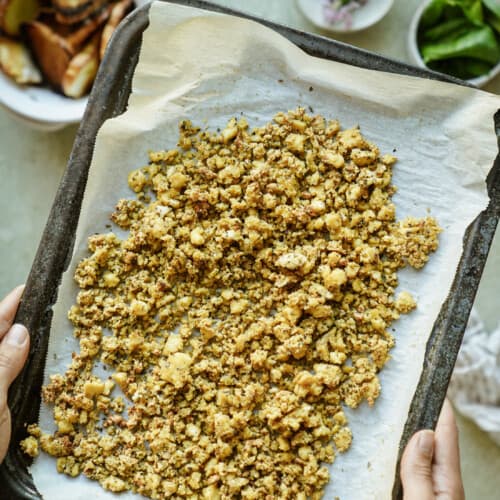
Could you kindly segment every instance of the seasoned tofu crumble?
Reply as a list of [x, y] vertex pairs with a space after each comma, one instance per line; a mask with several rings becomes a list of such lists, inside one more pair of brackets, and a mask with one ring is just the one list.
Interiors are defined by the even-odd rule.
[[[417, 307], [414, 298], [405, 290], [395, 297], [398, 270], [408, 265], [420, 269], [438, 245], [439, 226], [433, 218], [396, 220], [391, 181], [395, 156], [384, 155], [355, 128], [342, 130], [338, 121], [308, 115], [301, 109], [277, 114], [269, 124], [250, 130], [245, 118], [232, 119], [220, 133], [201, 131], [188, 121], [181, 122], [178, 149], [149, 153], [149, 165], [130, 173], [127, 180], [137, 198], [120, 200], [110, 219], [129, 234], [122, 240], [112, 233], [92, 235], [88, 241], [90, 255], [78, 264], [74, 277], [81, 291], [68, 314], [81, 347], [65, 374], [52, 375], [43, 390], [44, 402], [53, 406], [57, 432], [44, 434], [36, 424], [28, 427], [30, 435], [20, 446], [33, 457], [41, 450], [57, 458], [57, 471], [73, 477], [83, 474], [114, 493], [129, 490], [154, 499], [320, 500], [330, 477], [327, 465], [350, 447], [353, 438], [344, 409], [357, 407], [363, 400], [373, 405], [381, 390], [378, 376], [395, 342], [388, 328], [398, 317]], [[96, 363], [104, 364], [109, 375], [105, 380], [95, 375]]]

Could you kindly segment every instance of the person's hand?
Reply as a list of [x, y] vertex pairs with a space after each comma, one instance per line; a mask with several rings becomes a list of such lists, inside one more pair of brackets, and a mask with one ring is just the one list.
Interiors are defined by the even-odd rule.
[[12, 325], [24, 289], [24, 285], [13, 290], [4, 300], [0, 302], [0, 464], [5, 456], [9, 445], [11, 430], [11, 417], [7, 402], [8, 390], [10, 385], [20, 372], [26, 360], [29, 349], [29, 335], [27, 329], [22, 325], [18, 324]]
[[410, 440], [404, 452], [401, 462], [401, 479], [403, 487], [403, 500], [464, 500], [465, 498], [461, 475], [458, 439], [458, 432], [451, 404], [445, 400], [435, 431], [423, 430], [415, 433]]

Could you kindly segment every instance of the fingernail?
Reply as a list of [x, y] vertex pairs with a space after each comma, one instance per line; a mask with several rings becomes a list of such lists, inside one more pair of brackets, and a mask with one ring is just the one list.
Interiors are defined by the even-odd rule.
[[430, 430], [425, 430], [420, 433], [418, 441], [418, 446], [422, 453], [427, 456], [432, 456], [433, 452], [434, 444], [434, 432]]
[[28, 336], [28, 332], [25, 326], [18, 324], [14, 324], [8, 332], [6, 336], [6, 342], [11, 345], [18, 347], [24, 344]]

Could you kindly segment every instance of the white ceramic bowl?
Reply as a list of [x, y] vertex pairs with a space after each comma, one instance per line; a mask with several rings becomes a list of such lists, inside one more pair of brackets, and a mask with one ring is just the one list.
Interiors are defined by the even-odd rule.
[[18, 85], [0, 71], [0, 102], [12, 115], [31, 127], [48, 131], [56, 130], [81, 120], [88, 98], [74, 99], [67, 98], [45, 87], [23, 86]]
[[[422, 59], [418, 46], [417, 37], [418, 29], [423, 12], [431, 0], [425, 0], [418, 8], [413, 17], [409, 28], [408, 37], [408, 53], [413, 63], [422, 68], [428, 68]], [[476, 78], [467, 80], [466, 81], [477, 87], [481, 87], [485, 85], [500, 73], [500, 62], [495, 66], [486, 74]]]
[[[0, 71], [0, 104], [13, 116], [27, 125], [38, 130], [53, 131], [78, 122], [82, 119], [88, 99], [87, 97], [76, 99], [68, 98], [44, 86], [22, 86], [18, 85]], [[142, 6], [151, 0], [135, 0], [136, 6]]]
[[297, 0], [298, 7], [304, 16], [312, 23], [319, 28], [335, 33], [347, 33], [359, 31], [367, 28], [373, 25], [382, 19], [390, 10], [395, 0], [369, 0], [367, 4], [353, 12], [352, 26], [348, 27], [341, 23], [337, 24], [329, 24], [324, 17], [323, 10], [323, 4], [322, 0]]

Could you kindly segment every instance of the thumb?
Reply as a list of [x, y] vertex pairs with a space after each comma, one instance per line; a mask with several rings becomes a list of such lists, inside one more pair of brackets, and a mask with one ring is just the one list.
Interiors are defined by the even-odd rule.
[[434, 449], [434, 432], [430, 430], [423, 430], [416, 433], [409, 442], [404, 452], [401, 462], [401, 479], [404, 493], [403, 496], [404, 500], [433, 500], [435, 499], [432, 477], [432, 465]]
[[8, 447], [10, 436], [10, 413], [7, 404], [8, 389], [10, 385], [20, 372], [27, 358], [29, 347], [29, 337], [27, 329], [23, 325], [14, 324], [0, 342], [0, 463], [3, 459]]
[[29, 336], [26, 327], [20, 324], [15, 324], [10, 329], [0, 343], [0, 398], [7, 396], [7, 392], [10, 385], [20, 372], [27, 358], [29, 347]]

